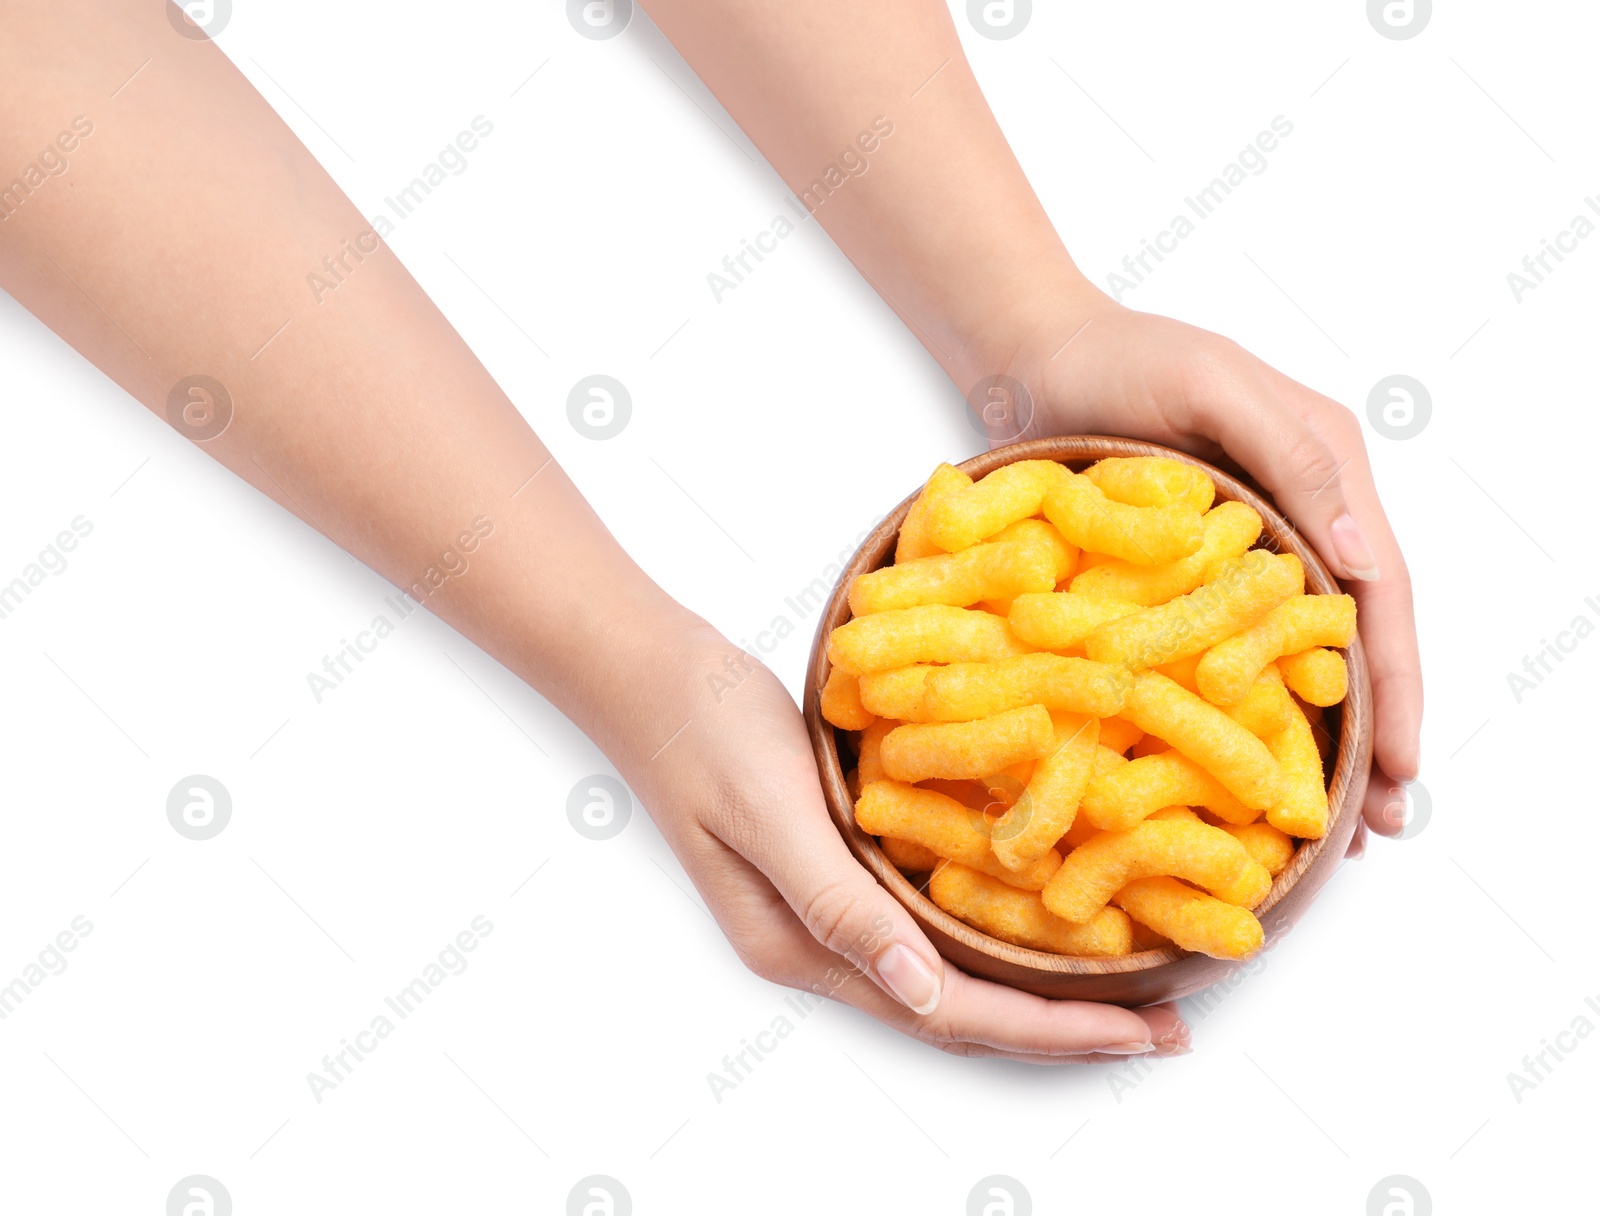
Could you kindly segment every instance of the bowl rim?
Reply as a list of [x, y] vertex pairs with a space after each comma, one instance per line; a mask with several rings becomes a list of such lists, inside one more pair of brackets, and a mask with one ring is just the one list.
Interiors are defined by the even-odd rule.
[[[1194, 957], [1194, 953], [1174, 946], [1108, 958], [1060, 955], [1018, 946], [980, 932], [938, 906], [890, 862], [874, 838], [857, 826], [833, 727], [821, 717], [820, 693], [831, 669], [825, 643], [832, 629], [850, 619], [847, 591], [854, 577], [888, 563], [899, 528], [923, 487], [919, 485], [861, 542], [840, 576], [819, 618], [806, 673], [804, 713], [831, 818], [854, 856], [914, 917], [967, 948], [1017, 968], [1061, 976], [1107, 976], [1146, 972]], [[1026, 459], [1049, 459], [1076, 466], [1108, 457], [1163, 456], [1204, 469], [1215, 483], [1218, 501], [1238, 500], [1255, 509], [1264, 521], [1261, 546], [1294, 553], [1304, 565], [1308, 590], [1321, 594], [1343, 594], [1343, 589], [1311, 546], [1263, 492], [1250, 483], [1188, 453], [1146, 441], [1099, 435], [1072, 435], [1029, 440], [996, 448], [955, 465], [975, 480], [1005, 465]], [[1343, 841], [1346, 834], [1338, 831], [1346, 816], [1360, 815], [1371, 758], [1372, 713], [1370, 677], [1359, 634], [1345, 650], [1349, 679], [1346, 698], [1338, 706], [1338, 740], [1328, 787], [1330, 813], [1327, 832], [1317, 841], [1303, 841], [1254, 912], [1266, 930], [1263, 951], [1288, 928], [1267, 915], [1317, 863], [1331, 840]]]

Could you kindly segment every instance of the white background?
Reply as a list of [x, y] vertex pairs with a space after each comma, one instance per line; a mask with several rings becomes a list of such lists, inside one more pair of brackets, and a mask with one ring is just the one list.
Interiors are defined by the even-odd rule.
[[[1600, 1040], [1588, 1039], [1519, 1103], [1506, 1078], [1600, 996], [1592, 939], [1594, 683], [1600, 641], [1588, 640], [1519, 705], [1505, 677], [1600, 595], [1595, 559], [1593, 329], [1600, 240], [1586, 242], [1518, 304], [1505, 277], [1596, 192], [1592, 5], [1450, 3], [1411, 41], [1379, 37], [1360, 4], [1040, 4], [1027, 30], [1007, 42], [980, 38], [955, 5], [966, 48], [1023, 163], [1082, 266], [1099, 280], [1281, 113], [1295, 133], [1126, 303], [1215, 328], [1361, 412], [1376, 381], [1403, 372], [1432, 391], [1432, 421], [1405, 442], [1367, 431], [1382, 489], [1413, 566], [1428, 680], [1424, 775], [1434, 814], [1422, 833], [1345, 866], [1298, 929], [1195, 1028], [1195, 1053], [1136, 1072], [951, 1059], [832, 1004], [817, 1011], [720, 1104], [705, 1078], [786, 1008], [784, 991], [744, 973], [644, 813], [611, 841], [583, 839], [566, 820], [568, 791], [608, 764], [568, 722], [467, 642], [419, 612], [319, 705], [305, 675], [380, 610], [388, 585], [231, 477], [124, 395], [9, 300], [0, 299], [6, 415], [0, 455], [0, 582], [11, 580], [78, 514], [94, 532], [0, 627], [7, 793], [0, 865], [0, 985], [81, 914], [94, 931], [0, 1026], [1, 1207], [18, 1212], [160, 1213], [174, 1181], [195, 1172], [222, 1180], [238, 1212], [559, 1211], [582, 1175], [619, 1178], [638, 1212], [962, 1211], [978, 1178], [1005, 1173], [1031, 1192], [1035, 1211], [1360, 1212], [1384, 1175], [1418, 1178], [1440, 1212], [1548, 1211], [1587, 1171]], [[389, 6], [280, 0], [239, 9], [218, 41], [370, 217], [480, 113], [495, 131], [392, 237], [393, 245], [649, 572], [740, 641], [784, 614], [798, 628], [767, 660], [796, 688], [814, 624], [784, 604], [938, 462], [978, 451], [956, 392], [814, 224], [805, 225], [719, 305], [704, 276], [781, 212], [785, 188], [642, 14], [612, 41], [580, 39], [557, 3]], [[319, 1104], [305, 1079], [479, 914], [494, 932], [426, 1003]], [[597, 371], [627, 385], [635, 413], [617, 439], [585, 439], [565, 419], [567, 389]], [[234, 799], [227, 830], [198, 844], [167, 825], [167, 791], [192, 772], [216, 776]]]

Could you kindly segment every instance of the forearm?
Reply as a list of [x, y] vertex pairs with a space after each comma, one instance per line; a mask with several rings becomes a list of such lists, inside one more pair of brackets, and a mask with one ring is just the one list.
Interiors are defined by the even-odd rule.
[[[598, 737], [615, 726], [595, 720], [594, 705], [614, 702], [626, 669], [595, 657], [625, 651], [642, 626], [681, 613], [627, 557], [482, 366], [387, 247], [291, 132], [214, 46], [177, 37], [158, 4], [118, 0], [92, 26], [56, 6], [14, 6], [7, 12], [0, 94], [0, 167], [16, 171], [53, 145], [68, 166], [0, 209], [0, 284], [148, 408], [167, 418], [173, 386], [198, 373], [221, 383], [232, 402], [227, 428], [209, 439], [203, 400], [176, 426], [213, 456], [476, 640]], [[340, 260], [336, 290], [315, 289], [329, 256]], [[80, 115], [76, 141], [51, 142]], [[148, 64], [112, 99], [111, 92], [148, 58]]]
[[[962, 388], [996, 367], [987, 366], [1013, 326], [1031, 322], [1035, 308], [1101, 299], [1076, 269], [987, 105], [963, 52], [944, 0], [894, 0], [864, 5], [855, 0], [819, 0], [789, 7], [758, 0], [643, 0], [646, 9], [840, 247], [902, 317]], [[879, 117], [893, 124], [892, 134], [873, 140]]]

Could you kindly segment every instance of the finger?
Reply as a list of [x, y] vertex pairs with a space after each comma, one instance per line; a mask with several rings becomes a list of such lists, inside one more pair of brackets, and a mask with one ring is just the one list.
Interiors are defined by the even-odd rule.
[[1194, 377], [1184, 404], [1193, 415], [1190, 426], [1216, 436], [1226, 452], [1271, 494], [1280, 509], [1322, 554], [1338, 577], [1368, 580], [1375, 574], [1370, 548], [1346, 501], [1343, 477], [1361, 450], [1359, 427], [1352, 415], [1335, 405], [1333, 413], [1312, 407], [1310, 392], [1241, 351], [1234, 357], [1222, 358]]
[[1423, 704], [1421, 668], [1410, 577], [1401, 549], [1380, 502], [1358, 421], [1344, 407], [1273, 370], [1267, 370], [1294, 407], [1322, 420], [1343, 468], [1340, 481], [1352, 524], [1363, 538], [1374, 577], [1352, 583], [1348, 589], [1356, 599], [1374, 696], [1374, 755], [1380, 769], [1390, 777], [1406, 782], [1417, 777], [1420, 764], [1420, 728]]
[[894, 1028], [956, 1054], [1002, 1054], [1011, 1057], [1038, 1057], [1028, 1062], [1068, 1062], [1096, 1052], [1109, 1058], [1149, 1052], [1177, 1053], [1188, 1049], [1188, 1029], [1171, 1004], [1135, 1011], [1088, 1002], [1047, 1000], [974, 978], [943, 964], [944, 992], [933, 1015], [918, 1014], [870, 973], [817, 938], [752, 862], [718, 840], [719, 856], [704, 859], [705, 868], [719, 870], [718, 881], [702, 884], [714, 913], [749, 966], [768, 979], [853, 1005]]
[[709, 816], [707, 826], [729, 847], [750, 861], [776, 888], [819, 945], [863, 971], [886, 992], [918, 1016], [930, 1014], [940, 1005], [945, 970], [944, 961], [904, 908], [852, 857], [822, 804], [820, 788], [798, 794], [799, 806], [784, 806], [759, 815]]
[[1396, 781], [1385, 775], [1381, 769], [1374, 765], [1364, 798], [1363, 811], [1364, 822], [1373, 832], [1386, 837], [1398, 837], [1405, 829], [1407, 809], [1405, 783]]

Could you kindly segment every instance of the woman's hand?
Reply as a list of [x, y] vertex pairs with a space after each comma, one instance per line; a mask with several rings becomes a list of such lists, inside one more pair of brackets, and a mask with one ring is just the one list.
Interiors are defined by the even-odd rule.
[[984, 374], [1008, 374], [1028, 390], [1014, 407], [989, 414], [991, 443], [1063, 433], [1122, 435], [1165, 444], [1213, 461], [1230, 459], [1262, 485], [1358, 600], [1361, 634], [1370, 666], [1375, 705], [1374, 767], [1366, 798], [1365, 823], [1380, 834], [1397, 835], [1405, 824], [1404, 784], [1418, 776], [1423, 692], [1409, 576], [1400, 549], [1379, 502], [1358, 419], [1348, 409], [1287, 377], [1227, 339], [1171, 319], [1130, 311], [1087, 287], [1073, 297], [1024, 320], [1003, 316], [975, 347], [985, 353], [966, 362], [974, 383]]
[[1040, 1064], [1085, 1062], [1099, 1055], [1175, 1054], [1188, 1048], [1188, 1031], [1171, 1005], [1131, 1010], [1086, 1002], [1047, 1000], [969, 976], [945, 963], [906, 911], [850, 854], [827, 812], [804, 722], [792, 699], [770, 671], [708, 627], [690, 618], [652, 652], [650, 684], [618, 731], [603, 731], [608, 752], [665, 835], [739, 956], [757, 974], [777, 983], [845, 1001], [900, 1031], [954, 1054], [1002, 1056]]

